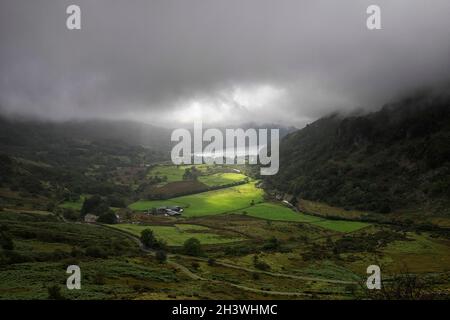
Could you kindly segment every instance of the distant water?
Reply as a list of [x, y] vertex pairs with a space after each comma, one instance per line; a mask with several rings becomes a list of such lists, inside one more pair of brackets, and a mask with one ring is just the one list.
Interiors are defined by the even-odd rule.
[[227, 155], [228, 151], [232, 151], [234, 150], [236, 156], [256, 156], [258, 155], [260, 150], [264, 148], [265, 146], [260, 147], [254, 146], [249, 146], [251, 147], [243, 148], [232, 148], [221, 150], [217, 150], [216, 149], [215, 154], [209, 152], [197, 153], [193, 154], [196, 156], [199, 156], [211, 158], [218, 158], [223, 157]]

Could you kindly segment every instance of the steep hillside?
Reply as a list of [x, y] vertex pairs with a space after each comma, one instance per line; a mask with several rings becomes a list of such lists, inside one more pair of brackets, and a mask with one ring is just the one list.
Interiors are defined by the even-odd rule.
[[282, 140], [280, 148], [280, 172], [275, 176], [269, 177], [266, 182], [269, 187], [291, 193], [305, 199], [325, 202], [337, 206], [385, 213], [402, 209], [449, 214], [450, 190], [450, 97], [449, 92], [431, 93], [419, 94], [385, 106], [380, 111], [362, 116], [345, 117], [334, 115], [321, 119], [296, 132], [290, 134]]

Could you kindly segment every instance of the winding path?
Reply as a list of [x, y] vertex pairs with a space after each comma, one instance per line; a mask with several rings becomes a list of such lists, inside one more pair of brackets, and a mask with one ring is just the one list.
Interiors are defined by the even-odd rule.
[[[250, 292], [260, 293], [273, 295], [296, 296], [310, 297], [312, 295], [301, 292], [279, 291], [272, 291], [259, 289], [236, 284], [221, 280], [208, 279], [191, 272], [187, 267], [172, 260], [171, 258], [182, 257], [204, 262], [209, 260], [205, 258], [195, 257], [180, 255], [168, 254], [167, 263], [182, 272], [190, 278], [194, 280], [205, 281], [212, 283], [224, 284], [230, 286]], [[338, 284], [356, 284], [359, 282], [353, 281], [349, 281], [302, 276], [258, 270], [219, 261], [215, 261], [214, 263], [221, 266], [248, 272], [270, 275], [270, 276], [288, 278], [299, 280]], [[154, 256], [156, 251], [146, 248], [138, 237], [128, 232], [111, 227], [110, 226], [96, 223], [95, 226], [110, 230], [125, 236], [134, 241], [139, 246], [140, 250], [153, 256]]]

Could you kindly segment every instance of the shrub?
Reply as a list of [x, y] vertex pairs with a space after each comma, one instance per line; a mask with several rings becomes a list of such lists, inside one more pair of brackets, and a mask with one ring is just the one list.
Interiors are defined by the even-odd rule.
[[96, 246], [91, 246], [86, 249], [86, 255], [90, 257], [99, 258], [106, 258], [107, 256], [107, 254], [103, 248]]
[[280, 247], [280, 243], [278, 239], [276, 237], [272, 237], [264, 244], [263, 249], [269, 251], [275, 250], [279, 248]]
[[189, 238], [184, 242], [183, 249], [183, 253], [187, 255], [195, 256], [199, 256], [203, 255], [203, 253], [200, 242], [198, 239], [194, 238]]
[[167, 260], [167, 256], [165, 252], [166, 251], [160, 250], [159, 249], [156, 253], [156, 258], [158, 261], [158, 262], [162, 263], [166, 261]]
[[259, 260], [254, 263], [255, 268], [260, 270], [267, 271], [271, 269], [270, 265], [269, 265], [263, 261], [262, 261]]
[[53, 300], [63, 300], [65, 299], [61, 293], [61, 289], [60, 286], [56, 285], [52, 285], [47, 288], [48, 295], [48, 299]]
[[143, 229], [141, 233], [141, 238], [140, 236], [141, 241], [144, 245], [145, 246], [149, 248], [153, 248], [157, 241], [152, 230], [150, 229]]

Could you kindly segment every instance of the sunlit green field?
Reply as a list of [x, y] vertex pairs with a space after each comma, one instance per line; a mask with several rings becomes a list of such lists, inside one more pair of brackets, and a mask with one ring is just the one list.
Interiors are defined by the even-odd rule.
[[214, 231], [209, 228], [197, 225], [187, 224], [177, 224], [173, 226], [154, 226], [144, 225], [122, 224], [112, 226], [118, 229], [129, 232], [137, 236], [140, 236], [141, 232], [146, 229], [151, 229], [159, 240], [163, 240], [170, 246], [181, 246], [188, 239], [193, 237], [199, 240], [203, 244], [216, 244], [233, 242], [243, 240], [242, 238], [232, 237], [227, 237], [213, 233], [212, 232]]
[[138, 201], [130, 205], [130, 208], [134, 210], [144, 210], [160, 206], [180, 205], [186, 208], [185, 209], [183, 216], [189, 217], [211, 215], [240, 210], [251, 206], [253, 200], [255, 204], [263, 202], [263, 190], [256, 187], [254, 182], [233, 187], [186, 196], [178, 197], [165, 201], [148, 201], [144, 200]]
[[85, 198], [84, 194], [83, 196], [80, 196], [80, 199], [76, 201], [66, 201], [59, 205], [59, 207], [69, 209], [77, 210], [81, 210]]
[[[83, 205], [84, 202], [86, 198], [89, 198], [89, 195], [82, 195], [79, 200], [75, 201], [66, 201], [60, 204], [59, 206], [60, 208], [76, 210], [76, 211], [80, 211], [82, 209]], [[111, 210], [116, 211], [120, 209], [121, 208], [114, 207], [110, 207]]]
[[184, 207], [187, 205], [184, 203], [182, 203], [175, 200], [176, 198], [168, 200], [140, 200], [136, 202], [129, 205], [129, 208], [136, 211], [145, 211], [149, 209], [167, 206], [180, 206]]
[[242, 212], [255, 217], [270, 220], [300, 222], [310, 223], [314, 225], [335, 231], [342, 232], [352, 232], [368, 226], [370, 224], [356, 221], [334, 220], [327, 220], [322, 218], [304, 214], [299, 212], [296, 212], [289, 208], [278, 204], [270, 203], [261, 203], [247, 208]]
[[200, 176], [198, 180], [203, 183], [209, 186], [218, 186], [225, 185], [237, 182], [242, 181], [247, 178], [245, 175], [238, 173], [215, 173], [215, 174], [203, 176]]

